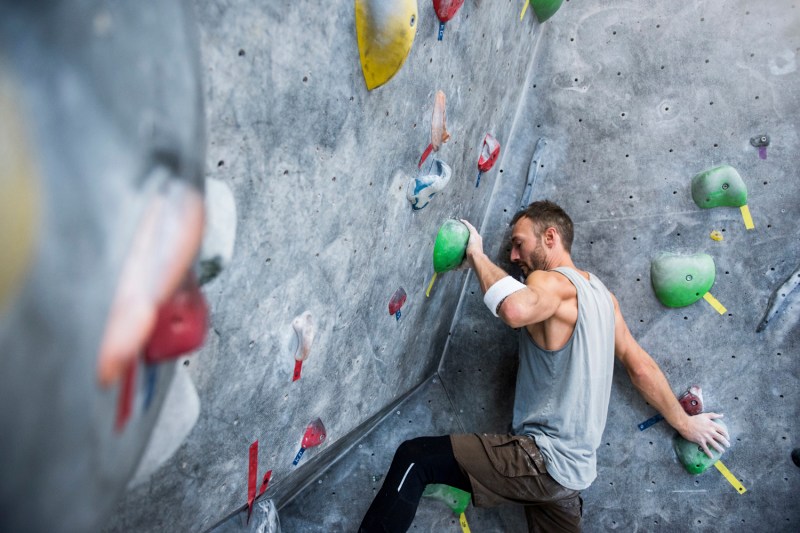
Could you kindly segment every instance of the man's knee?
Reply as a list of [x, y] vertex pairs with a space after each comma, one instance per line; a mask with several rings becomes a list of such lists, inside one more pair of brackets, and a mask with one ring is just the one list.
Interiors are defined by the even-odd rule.
[[426, 444], [430, 437], [419, 437], [401, 442], [395, 453], [395, 460], [405, 462], [405, 463], [418, 462], [425, 457]]

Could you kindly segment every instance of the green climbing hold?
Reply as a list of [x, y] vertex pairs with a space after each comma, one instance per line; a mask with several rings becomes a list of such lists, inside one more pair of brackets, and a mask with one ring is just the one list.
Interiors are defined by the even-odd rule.
[[528, 0], [540, 23], [544, 22], [550, 18], [558, 11], [564, 0]]
[[[702, 473], [720, 459], [723, 454], [710, 447], [709, 450], [714, 457], [709, 458], [698, 444], [688, 441], [676, 433], [673, 439], [673, 447], [679, 460], [687, 471], [691, 474], [697, 475]], [[727, 430], [725, 424], [718, 420], [713, 421], [718, 424]]]
[[467, 227], [459, 221], [452, 219], [448, 219], [441, 227], [438, 232], [434, 246], [433, 257], [434, 269], [436, 273], [442, 273], [456, 268], [460, 265], [464, 258], [467, 244], [469, 239], [469, 231]]
[[728, 165], [722, 165], [697, 174], [692, 180], [692, 196], [696, 204], [701, 208], [711, 208], [723, 206], [734, 207], [740, 207], [747, 204], [747, 188], [737, 170]]
[[702, 253], [691, 255], [681, 255], [664, 253], [651, 262], [651, 282], [656, 295], [660, 302], [668, 307], [684, 307], [692, 304], [702, 298], [713, 286], [715, 278], [715, 265], [711, 256]]
[[460, 516], [466, 509], [470, 503], [471, 497], [470, 493], [448, 485], [442, 484], [431, 484], [426, 486], [422, 496], [431, 498], [440, 501], [450, 507], [452, 511], [455, 515]]

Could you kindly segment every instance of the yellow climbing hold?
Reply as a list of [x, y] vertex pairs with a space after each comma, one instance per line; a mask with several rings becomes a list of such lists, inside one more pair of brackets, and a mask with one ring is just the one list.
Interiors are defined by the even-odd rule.
[[416, 32], [417, 18], [417, 0], [355, 0], [355, 14], [357, 38], [362, 69], [368, 90], [374, 89], [384, 84], [398, 72], [404, 63], [413, 44]]
[[714, 240], [715, 241], [722, 241], [724, 238], [721, 232], [717, 231], [718, 230], [713, 230], [710, 234], [710, 238]]
[[736, 489], [739, 494], [744, 494], [746, 491], [746, 489], [739, 481], [727, 468], [721, 461], [717, 461], [714, 465], [732, 486]]
[[744, 223], [747, 230], [754, 229], [754, 225], [749, 209], [748, 205], [745, 204], [740, 207], [741, 212]]
[[727, 310], [709, 291], [702, 296], [719, 314], [726, 314]]
[[434, 272], [433, 276], [431, 279], [426, 291], [426, 297], [430, 297], [430, 292], [435, 281], [437, 277], [438, 273]]
[[17, 88], [12, 82], [4, 65], [0, 64], [0, 253], [2, 257], [0, 264], [0, 314], [7, 308], [11, 300], [19, 291], [30, 266], [37, 238], [40, 214], [40, 182], [20, 108], [20, 100]]

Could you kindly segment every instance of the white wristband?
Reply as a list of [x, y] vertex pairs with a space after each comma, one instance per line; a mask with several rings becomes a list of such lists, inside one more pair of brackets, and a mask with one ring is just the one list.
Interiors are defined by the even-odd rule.
[[510, 276], [506, 276], [492, 285], [485, 294], [483, 299], [485, 304], [496, 318], [498, 315], [497, 309], [504, 299], [527, 286]]

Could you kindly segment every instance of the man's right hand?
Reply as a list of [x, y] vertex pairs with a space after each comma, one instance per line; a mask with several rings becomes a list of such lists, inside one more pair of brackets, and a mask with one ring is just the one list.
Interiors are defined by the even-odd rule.
[[725, 447], [730, 446], [728, 433], [722, 426], [713, 422], [714, 419], [723, 418], [723, 414], [711, 413], [701, 413], [693, 416], [689, 416], [686, 427], [679, 433], [686, 439], [699, 445], [706, 455], [711, 458], [713, 457], [712, 453], [709, 449], [709, 446], [714, 448], [717, 452], [722, 453]]

